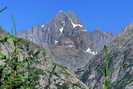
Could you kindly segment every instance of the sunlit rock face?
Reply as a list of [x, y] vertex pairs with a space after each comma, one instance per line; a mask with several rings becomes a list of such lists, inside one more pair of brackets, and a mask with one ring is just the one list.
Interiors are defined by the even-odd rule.
[[[62, 64], [74, 70], [85, 65], [86, 63], [102, 49], [104, 45], [106, 45], [110, 43], [114, 37], [112, 34], [105, 32], [101, 32], [100, 30], [96, 30], [92, 32], [88, 32], [81, 21], [80, 21], [79, 17], [74, 14], [75, 13], [69, 12], [59, 11], [55, 17], [51, 20], [48, 22], [44, 24], [33, 26], [32, 29], [27, 29], [22, 32], [19, 32], [17, 35], [24, 38], [32, 41], [35, 43], [40, 45], [47, 44], [48, 46], [55, 58], [55, 62], [58, 63]], [[90, 50], [87, 51], [88, 47]]]

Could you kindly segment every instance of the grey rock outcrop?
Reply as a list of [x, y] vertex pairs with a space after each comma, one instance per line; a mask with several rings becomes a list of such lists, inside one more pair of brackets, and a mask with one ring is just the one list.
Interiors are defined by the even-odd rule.
[[24, 32], [19, 32], [17, 35], [24, 38], [32, 41], [40, 45], [47, 44], [49, 47], [53, 56], [55, 57], [55, 62], [61, 64], [62, 64], [74, 70], [83, 66], [88, 62], [91, 57], [95, 55], [102, 49], [104, 45], [106, 45], [110, 43], [114, 37], [113, 35], [107, 32], [101, 32], [100, 30], [96, 30], [93, 32], [88, 32], [83, 25], [79, 18], [80, 17], [75, 16], [72, 12], [66, 12], [60, 11], [54, 18], [47, 23], [45, 24], [35, 26], [31, 29], [23, 31]]
[[132, 89], [133, 87], [133, 81], [132, 83], [133, 77], [133, 60], [132, 62], [133, 56], [133, 36], [133, 24], [131, 24], [124, 28], [123, 32], [122, 32], [116, 36], [116, 37], [112, 42], [111, 44], [106, 47], [105, 46], [106, 50], [105, 49], [100, 52], [94, 57], [90, 60], [86, 66], [78, 70], [77, 74], [80, 73], [80, 79], [90, 87], [90, 89], [103, 89], [105, 86], [109, 88], [106, 89]]

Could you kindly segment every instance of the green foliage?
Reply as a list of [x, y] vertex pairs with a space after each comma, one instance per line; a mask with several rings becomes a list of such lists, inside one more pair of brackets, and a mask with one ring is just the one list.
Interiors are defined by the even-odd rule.
[[101, 67], [98, 69], [101, 73], [102, 73], [104, 78], [103, 83], [103, 89], [111, 89], [112, 86], [110, 78], [111, 74], [111, 72], [109, 68], [109, 66], [111, 54], [110, 50], [107, 50], [106, 46], [105, 48], [104, 46], [105, 55], [103, 59], [103, 64], [99, 66]]
[[1, 38], [0, 41], [1, 41], [3, 45], [9, 42], [8, 41], [10, 38], [13, 42], [15, 47], [12, 52], [10, 52], [8, 53], [9, 57], [8, 58], [5, 54], [4, 55], [0, 49], [0, 61], [4, 63], [3, 65], [0, 65], [0, 89], [35, 89], [36, 85], [38, 85], [38, 83], [39, 75], [43, 74], [43, 71], [42, 70], [37, 68], [32, 65], [39, 52], [37, 51], [38, 52], [33, 52], [33, 50], [27, 49], [27, 52], [28, 56], [24, 56], [20, 57], [21, 50], [20, 49], [17, 44], [21, 41], [21, 40], [23, 40], [18, 38], [13, 35], [8, 35], [8, 36]]

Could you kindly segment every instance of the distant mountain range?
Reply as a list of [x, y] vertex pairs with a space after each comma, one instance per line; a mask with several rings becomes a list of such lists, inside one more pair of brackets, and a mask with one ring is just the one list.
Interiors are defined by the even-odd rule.
[[114, 38], [115, 37], [112, 33], [108, 32], [103, 32], [97, 29], [92, 32], [88, 32], [88, 31], [83, 25], [78, 16], [71, 12], [67, 12], [61, 11], [57, 13], [57, 14], [53, 19], [46, 23], [40, 25], [34, 26], [30, 29], [26, 29], [22, 32], [20, 32], [17, 34], [18, 36], [32, 41], [40, 45], [48, 45], [51, 52], [55, 59], [55, 62], [61, 64], [62, 64], [74, 70], [83, 66], [94, 56], [102, 49], [103, 49], [104, 45], [106, 45], [110, 43]]

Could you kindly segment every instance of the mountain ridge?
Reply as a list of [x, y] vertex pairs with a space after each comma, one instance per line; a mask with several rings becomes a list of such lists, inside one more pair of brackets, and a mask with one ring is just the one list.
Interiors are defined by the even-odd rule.
[[[104, 49], [91, 59], [88, 63], [84, 68], [79, 69], [79, 72], [76, 73], [80, 75], [81, 81], [82, 81], [86, 84], [92, 88], [89, 89], [102, 89], [105, 87], [108, 89], [131, 89], [133, 88], [132, 83], [132, 76], [133, 70], [132, 72], [132, 67], [133, 61], [132, 63], [133, 53], [132, 55], [133, 48], [132, 44], [133, 42], [132, 37], [133, 39], [133, 24], [130, 24], [124, 28], [122, 32], [118, 34], [112, 42], [107, 46], [106, 45], [106, 50]], [[107, 73], [105, 76], [105, 71], [104, 72], [102, 71], [101, 70], [106, 70], [106, 74]], [[104, 62], [105, 60], [106, 57], [106, 62]], [[100, 69], [100, 72], [99, 70]]]
[[[80, 67], [84, 65], [85, 65], [85, 63], [91, 59], [91, 57], [97, 54], [103, 47], [105, 45], [109, 43], [113, 40], [114, 36], [111, 34], [106, 32], [96, 31], [92, 32], [88, 32], [83, 25], [78, 16], [77, 16], [73, 13], [69, 12], [65, 12], [64, 11], [57, 13], [57, 15], [46, 24], [42, 24], [34, 27], [33, 28], [22, 33], [20, 32], [19, 31], [18, 36], [23, 38], [28, 39], [40, 45], [46, 44], [48, 45], [56, 60], [54, 61], [60, 64], [62, 64], [69, 67], [70, 69], [75, 70]], [[81, 60], [82, 58], [82, 62]]]

